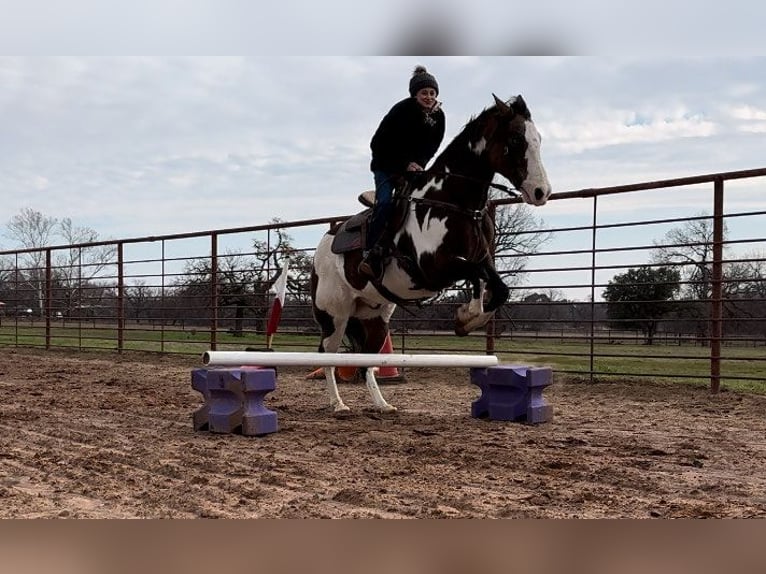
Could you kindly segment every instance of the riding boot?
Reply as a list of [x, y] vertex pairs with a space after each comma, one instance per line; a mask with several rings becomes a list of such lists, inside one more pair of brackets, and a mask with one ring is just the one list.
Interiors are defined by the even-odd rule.
[[362, 260], [358, 266], [358, 271], [363, 275], [373, 280], [381, 281], [384, 272], [385, 264], [385, 260], [393, 248], [393, 235], [394, 231], [389, 224], [394, 207], [390, 202], [389, 204], [382, 206], [377, 218], [373, 223], [369, 232], [371, 237], [374, 242], [369, 250], [365, 251]]
[[358, 271], [362, 274], [373, 280], [381, 280], [384, 270], [383, 266], [385, 254], [384, 250], [379, 242], [371, 249], [365, 253], [362, 260], [358, 266]]

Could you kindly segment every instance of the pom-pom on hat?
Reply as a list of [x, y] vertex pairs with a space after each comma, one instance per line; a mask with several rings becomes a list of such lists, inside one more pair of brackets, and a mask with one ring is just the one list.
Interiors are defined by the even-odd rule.
[[432, 88], [436, 91], [438, 96], [439, 90], [439, 86], [434, 76], [428, 73], [424, 66], [419, 65], [413, 70], [413, 75], [409, 83], [409, 91], [411, 96], [414, 97], [419, 90], [428, 87]]

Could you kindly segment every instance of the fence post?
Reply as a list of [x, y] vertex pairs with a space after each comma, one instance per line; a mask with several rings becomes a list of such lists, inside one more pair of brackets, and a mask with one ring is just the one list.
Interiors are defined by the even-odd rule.
[[[494, 354], [495, 350], [496, 320], [496, 311], [490, 320], [487, 324], [485, 330], [486, 337], [485, 340], [485, 350], [487, 354]], [[496, 205], [491, 201], [488, 206], [488, 212], [493, 228], [496, 228], [495, 224], [496, 214]], [[491, 260], [494, 266], [495, 262], [495, 242], [493, 241], [489, 246]]]
[[724, 207], [724, 186], [723, 179], [719, 177], [714, 180], [713, 243], [712, 287], [711, 308], [711, 330], [710, 361], [711, 393], [718, 393], [720, 389], [721, 351], [723, 305], [722, 290], [723, 229], [724, 225], [723, 211]]
[[218, 299], [217, 252], [218, 234], [214, 232], [211, 235], [211, 280], [210, 293], [211, 313], [210, 336], [210, 346], [211, 350], [217, 350], [217, 334], [218, 312]]
[[44, 312], [45, 314], [45, 349], [49, 350], [51, 346], [51, 324], [52, 302], [52, 257], [51, 248], [46, 249], [45, 296]]
[[595, 305], [596, 263], [597, 231], [597, 220], [598, 208], [597, 204], [598, 196], [594, 194], [593, 199], [592, 224], [591, 266], [591, 291], [590, 314], [590, 325], [589, 336], [590, 340], [589, 351], [589, 360], [590, 382], [594, 381], [595, 362], [594, 358], [595, 350]]
[[124, 246], [122, 242], [118, 242], [117, 247], [117, 253], [118, 257], [117, 264], [117, 333], [118, 338], [117, 343], [118, 352], [121, 353], [124, 349], [124, 330], [125, 326], [124, 305], [124, 257], [123, 248]]

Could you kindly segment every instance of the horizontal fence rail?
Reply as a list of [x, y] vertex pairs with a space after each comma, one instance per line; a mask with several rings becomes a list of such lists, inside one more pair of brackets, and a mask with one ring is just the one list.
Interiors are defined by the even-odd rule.
[[[396, 310], [391, 325], [395, 353], [474, 353], [496, 355], [504, 362], [547, 365], [562, 376], [593, 381], [622, 378], [682, 381], [707, 385], [715, 393], [722, 385], [766, 392], [766, 210], [761, 209], [766, 168], [557, 193], [545, 207], [530, 209], [517, 198], [492, 201], [490, 212], [496, 222], [495, 264], [511, 290], [511, 299], [482, 332], [460, 339], [452, 333], [455, 309], [468, 299], [464, 284], [445, 291], [432, 305]], [[0, 251], [0, 346], [173, 353], [201, 356], [206, 351], [264, 350], [267, 346], [266, 327], [274, 296], [270, 291], [285, 262], [290, 261], [287, 294], [274, 344], [275, 351], [316, 352], [320, 335], [311, 315], [309, 276], [314, 247], [323, 233], [350, 217], [346, 215], [256, 226]]]

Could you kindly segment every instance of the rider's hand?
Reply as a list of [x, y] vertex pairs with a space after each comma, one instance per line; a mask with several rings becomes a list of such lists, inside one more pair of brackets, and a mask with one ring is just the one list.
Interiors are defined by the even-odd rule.
[[418, 164], [414, 162], [410, 162], [407, 167], [407, 171], [423, 171], [423, 168]]

